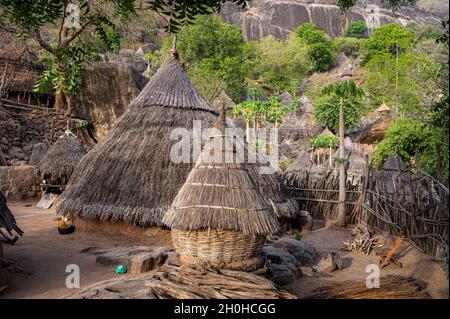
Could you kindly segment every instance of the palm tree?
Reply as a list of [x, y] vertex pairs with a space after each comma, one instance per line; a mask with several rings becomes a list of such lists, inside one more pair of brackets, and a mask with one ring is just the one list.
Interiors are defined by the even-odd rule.
[[347, 100], [363, 96], [364, 92], [351, 80], [347, 80], [339, 83], [331, 84], [325, 87], [322, 92], [329, 95], [336, 95], [339, 99], [339, 197], [337, 225], [342, 227], [346, 227], [346, 212], [345, 208], [346, 194], [346, 184], [344, 152], [344, 133], [345, 129], [344, 120], [344, 105]]

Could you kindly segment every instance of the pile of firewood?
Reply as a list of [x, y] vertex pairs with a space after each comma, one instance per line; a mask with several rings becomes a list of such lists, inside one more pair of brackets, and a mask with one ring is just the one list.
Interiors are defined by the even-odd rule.
[[352, 235], [356, 237], [352, 241], [348, 241], [343, 243], [343, 250], [355, 253], [361, 253], [359, 254], [369, 255], [372, 249], [379, 247], [384, 247], [384, 242], [379, 240], [378, 238], [372, 237], [372, 233], [366, 225], [362, 224], [358, 224], [356, 228], [352, 231]]
[[144, 275], [121, 277], [97, 283], [88, 287], [67, 298], [98, 299], [115, 299], [119, 298], [148, 299], [232, 299], [292, 299], [296, 297], [288, 292], [280, 289], [272, 282], [262, 276], [245, 272], [221, 269], [207, 268], [199, 266], [178, 266], [166, 264], [155, 271]]

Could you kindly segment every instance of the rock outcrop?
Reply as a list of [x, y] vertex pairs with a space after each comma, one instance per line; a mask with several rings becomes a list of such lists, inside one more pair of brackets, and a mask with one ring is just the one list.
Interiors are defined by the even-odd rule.
[[91, 124], [92, 136], [97, 142], [105, 136], [112, 125], [125, 111], [130, 103], [147, 83], [149, 80], [138, 72], [132, 67], [103, 62], [101, 62], [87, 69], [82, 79], [82, 94], [78, 96], [73, 97], [71, 101], [71, 116], [86, 120]]
[[[244, 36], [246, 40], [257, 40], [265, 36], [270, 35], [277, 37], [284, 37], [297, 28], [301, 23], [312, 22], [316, 24], [318, 28], [324, 31], [330, 36], [338, 36], [342, 35], [350, 21], [361, 20], [369, 21], [371, 14], [366, 8], [364, 1], [360, 1], [358, 5], [345, 13], [341, 13], [340, 9], [336, 4], [336, 0], [260, 0], [248, 2], [246, 8], [242, 9], [235, 5], [230, 3], [224, 6], [220, 14], [226, 22], [239, 26], [243, 31]], [[403, 8], [394, 13], [387, 9], [383, 8], [379, 0], [370, 1], [371, 4], [376, 4], [380, 7], [379, 16], [379, 20], [380, 24], [386, 24], [392, 22], [404, 25], [411, 21], [423, 24], [440, 24], [440, 18], [434, 15], [412, 7]]]

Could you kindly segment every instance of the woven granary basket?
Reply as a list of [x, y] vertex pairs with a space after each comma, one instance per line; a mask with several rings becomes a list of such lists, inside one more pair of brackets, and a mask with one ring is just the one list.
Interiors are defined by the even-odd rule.
[[245, 235], [241, 232], [237, 231], [214, 229], [208, 229], [192, 231], [175, 229], [171, 229], [172, 241], [175, 248], [180, 257], [182, 263], [187, 264], [204, 264], [221, 268], [248, 270], [253, 270], [261, 266], [262, 262], [261, 250], [266, 240], [266, 235]]

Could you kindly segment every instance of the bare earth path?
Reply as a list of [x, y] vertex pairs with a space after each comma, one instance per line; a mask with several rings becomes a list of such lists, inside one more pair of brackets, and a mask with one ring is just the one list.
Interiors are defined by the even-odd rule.
[[100, 266], [95, 263], [95, 255], [81, 253], [81, 249], [91, 246], [105, 248], [122, 245], [143, 244], [140, 240], [122, 237], [110, 237], [78, 232], [67, 235], [59, 235], [57, 229], [56, 213], [53, 209], [45, 210], [37, 208], [34, 202], [9, 202], [8, 206], [12, 211], [19, 225], [25, 233], [13, 246], [4, 245], [4, 258], [12, 264], [6, 269], [1, 270], [0, 278], [8, 287], [7, 291], [0, 296], [0, 298], [59, 298], [73, 291], [66, 288], [65, 283], [68, 273], [65, 272], [67, 264], [77, 264], [80, 268], [80, 275], [81, 287], [95, 282], [112, 278], [116, 276], [114, 267]]
[[[64, 286], [67, 274], [65, 271], [68, 264], [76, 264], [80, 267], [81, 277], [81, 287], [100, 281], [116, 277], [113, 266], [100, 266], [95, 263], [95, 256], [81, 253], [82, 249], [91, 246], [106, 248], [117, 246], [138, 244], [147, 245], [161, 245], [157, 241], [137, 239], [121, 236], [110, 236], [91, 234], [76, 231], [69, 235], [59, 235], [56, 228], [57, 224], [55, 211], [38, 209], [35, 202], [9, 202], [9, 206], [16, 218], [18, 223], [25, 233], [14, 246], [4, 245], [4, 258], [12, 264], [6, 269], [2, 269], [0, 273], [0, 282], [8, 286], [7, 290], [0, 298], [60, 298], [74, 292], [74, 289], [68, 289]], [[340, 281], [351, 280], [360, 280], [364, 282], [367, 275], [365, 271], [368, 264], [376, 264], [379, 258], [372, 253], [368, 256], [358, 255], [340, 251], [343, 242], [352, 238], [348, 231], [340, 231], [325, 229], [319, 229], [303, 236], [302, 240], [310, 244], [323, 256], [330, 252], [338, 252], [344, 261], [344, 269], [332, 273], [331, 277], [322, 278], [302, 277], [295, 283], [284, 288], [294, 293], [300, 298], [304, 298], [314, 289], [321, 286], [328, 286]], [[427, 290], [433, 298], [448, 298], [448, 280], [438, 263], [430, 260], [425, 256], [407, 244], [403, 244], [399, 251], [401, 255], [400, 261], [404, 267], [400, 269], [396, 268], [391, 265], [382, 270], [381, 275], [394, 274], [413, 277], [427, 282]]]

